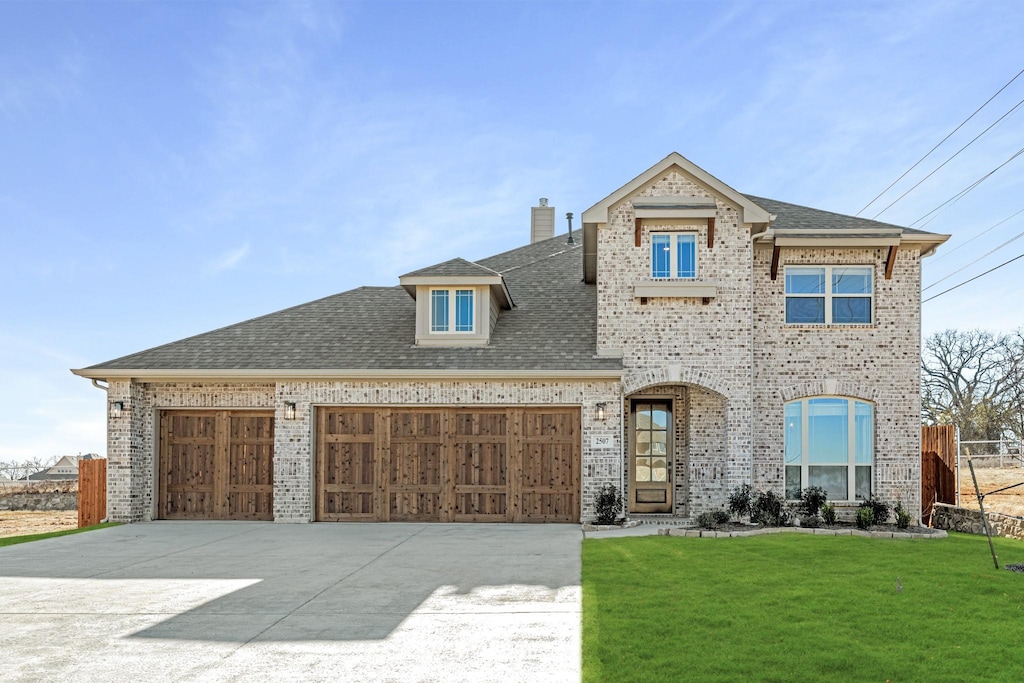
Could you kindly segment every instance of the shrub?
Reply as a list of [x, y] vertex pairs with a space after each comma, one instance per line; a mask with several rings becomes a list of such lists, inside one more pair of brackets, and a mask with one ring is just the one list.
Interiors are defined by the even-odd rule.
[[802, 490], [800, 498], [799, 509], [802, 515], [809, 517], [817, 517], [822, 507], [827, 501], [827, 495], [825, 491], [822, 487], [812, 486]]
[[907, 529], [909, 526], [912, 518], [910, 513], [903, 507], [901, 502], [897, 501], [894, 509], [894, 513], [897, 527], [901, 529]]
[[823, 521], [826, 526], [834, 526], [837, 521], [837, 513], [834, 505], [830, 503], [825, 503], [821, 509], [821, 516]]
[[872, 524], [877, 525], [885, 524], [888, 520], [890, 511], [890, 506], [873, 496], [862, 502], [858, 511], [858, 516], [860, 513], [860, 509], [865, 509], [870, 510]]
[[856, 526], [860, 529], [866, 530], [872, 526], [873, 520], [873, 514], [871, 508], [862, 504], [858, 509], [856, 516]]
[[804, 514], [800, 514], [799, 518], [801, 527], [810, 528], [818, 528], [821, 524], [821, 519], [816, 516], [812, 516]]
[[752, 498], [752, 487], [746, 483], [739, 487], [729, 494], [728, 501], [728, 509], [737, 519], [751, 514]]
[[607, 525], [615, 524], [618, 517], [621, 513], [623, 509], [623, 503], [617, 487], [609, 483], [605, 483], [601, 488], [598, 494], [596, 503], [597, 521], [598, 524]]
[[724, 510], [715, 510], [702, 513], [696, 517], [696, 523], [698, 527], [706, 529], [714, 529], [729, 522], [730, 518], [729, 514]]
[[763, 491], [756, 494], [752, 502], [750, 518], [752, 522], [765, 526], [785, 526], [789, 524], [790, 512], [786, 506], [784, 498], [771, 491]]

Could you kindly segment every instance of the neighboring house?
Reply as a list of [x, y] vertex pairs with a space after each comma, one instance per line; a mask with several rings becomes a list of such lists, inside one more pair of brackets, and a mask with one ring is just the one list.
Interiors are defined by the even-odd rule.
[[108, 514], [111, 520], [192, 519], [503, 521], [574, 521], [593, 517], [596, 493], [608, 482], [624, 490], [627, 512], [689, 516], [723, 505], [730, 490], [747, 483], [794, 497], [807, 485], [825, 486], [832, 500], [851, 506], [870, 494], [920, 510], [919, 391], [921, 261], [949, 237], [741, 194], [674, 152], [587, 210], [571, 242], [554, 234], [554, 209], [543, 202], [533, 209], [532, 244], [473, 263], [458, 258], [404, 275], [395, 287], [363, 287], [81, 370], [75, 374], [108, 382]]
[[27, 480], [68, 480], [77, 479], [79, 475], [78, 462], [81, 460], [90, 460], [99, 458], [99, 454], [89, 454], [74, 456], [61, 456], [54, 465], [42, 471], [31, 474], [26, 477]]

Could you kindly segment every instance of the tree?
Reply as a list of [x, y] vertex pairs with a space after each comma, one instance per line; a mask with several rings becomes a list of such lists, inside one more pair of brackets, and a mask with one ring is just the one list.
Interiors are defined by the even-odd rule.
[[[926, 341], [922, 359], [922, 418], [929, 424], [954, 424], [959, 427], [961, 439], [965, 441], [998, 440], [1008, 432], [1013, 432], [1012, 425], [1023, 421], [1018, 411], [1014, 412], [1014, 395], [1020, 394], [1019, 398], [1024, 404], [1024, 390], [1020, 385], [1024, 336], [1020, 330], [1012, 335], [997, 335], [981, 330], [948, 330], [931, 335]], [[1024, 433], [1024, 422], [1020, 426]]]

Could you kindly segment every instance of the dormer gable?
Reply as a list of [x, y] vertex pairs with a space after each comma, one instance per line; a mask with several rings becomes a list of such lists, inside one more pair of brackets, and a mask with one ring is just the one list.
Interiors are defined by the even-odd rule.
[[[769, 212], [744, 195], [702, 169], [675, 151], [583, 212], [584, 252], [584, 280], [589, 283], [597, 282], [597, 230], [609, 223], [609, 211], [624, 201], [632, 198], [636, 241], [639, 246], [643, 221], [685, 220], [689, 221], [700, 220], [706, 223], [708, 247], [712, 247], [714, 236], [714, 224], [719, 202], [736, 209], [740, 222], [752, 230], [766, 227], [772, 218]], [[650, 196], [643, 191], [661, 177], [672, 172], [679, 172], [706, 194], [671, 194]]]
[[501, 310], [510, 310], [515, 305], [501, 273], [461, 258], [457, 258], [400, 276], [400, 284], [416, 302], [416, 327], [415, 344], [425, 346], [474, 346], [487, 344]]

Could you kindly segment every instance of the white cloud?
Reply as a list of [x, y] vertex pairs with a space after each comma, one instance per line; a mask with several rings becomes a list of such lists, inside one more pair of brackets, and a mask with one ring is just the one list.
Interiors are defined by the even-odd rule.
[[223, 256], [212, 265], [212, 271], [217, 272], [231, 270], [237, 267], [248, 254], [250, 250], [250, 245], [248, 242], [232, 250], [227, 251]]

